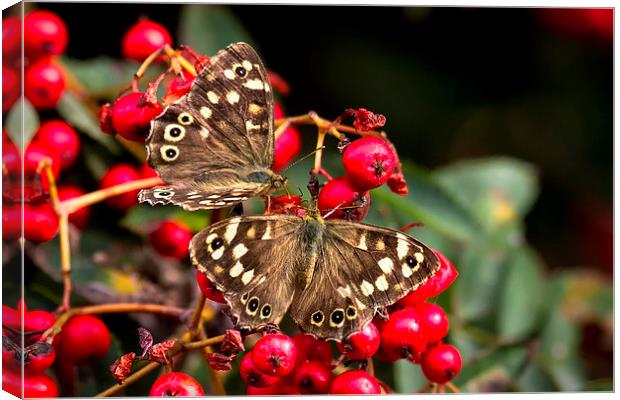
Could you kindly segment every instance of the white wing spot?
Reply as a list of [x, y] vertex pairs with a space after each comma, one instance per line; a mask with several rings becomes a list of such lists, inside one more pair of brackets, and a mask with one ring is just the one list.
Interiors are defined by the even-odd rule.
[[200, 135], [203, 139], [207, 139], [209, 135], [210, 134], [208, 129], [204, 127], [202, 127], [200, 131]]
[[245, 87], [252, 90], [263, 90], [264, 86], [263, 82], [259, 79], [252, 79], [247, 81], [242, 85]]
[[243, 265], [240, 261], [236, 261], [238, 262], [229, 270], [229, 275], [234, 278], [238, 277], [242, 273], [244, 269]]
[[239, 244], [233, 248], [233, 256], [235, 259], [239, 259], [248, 252], [248, 248], [242, 243]]
[[382, 251], [385, 250], [385, 244], [383, 240], [381, 239], [380, 239], [376, 242], [375, 246], [376, 250]]
[[261, 106], [255, 103], [251, 103], [248, 107], [248, 111], [252, 114], [257, 114], [261, 112], [262, 108]]
[[401, 235], [397, 235], [398, 239], [397, 250], [398, 257], [403, 260], [408, 253], [409, 251], [409, 245]]
[[375, 284], [378, 290], [382, 291], [386, 291], [389, 287], [389, 285], [385, 276], [386, 275], [381, 275], [376, 279]]
[[374, 292], [374, 288], [373, 285], [365, 280], [363, 280], [361, 286], [360, 284], [360, 288], [365, 296], [369, 296]]
[[386, 274], [391, 273], [394, 264], [391, 258], [387, 257], [384, 258], [378, 261], [378, 264], [382, 271]]
[[222, 246], [212, 253], [211, 256], [214, 260], [218, 260], [223, 255], [225, 248], [226, 247]]
[[230, 222], [227, 226], [224, 235], [224, 239], [230, 244], [236, 235], [239, 224], [239, 220], [235, 219], [230, 221]]
[[252, 269], [243, 273], [243, 274], [241, 277], [241, 279], [244, 285], [247, 285], [252, 279], [254, 275], [254, 269]]
[[253, 226], [249, 228], [246, 234], [247, 237], [254, 240], [256, 231], [254, 227]]
[[403, 264], [402, 265], [402, 270], [401, 268], [402, 273], [405, 278], [409, 278], [413, 273], [412, 269], [405, 263]]
[[202, 116], [206, 119], [208, 119], [210, 118], [212, 114], [212, 110], [209, 108], [204, 106], [200, 108], [200, 112]]
[[231, 104], [235, 104], [239, 102], [240, 98], [240, 96], [238, 92], [234, 91], [231, 91], [227, 93], [226, 97], [227, 101]]
[[420, 263], [424, 261], [424, 257], [422, 253], [420, 253], [418, 252], [414, 254], [414, 256], [418, 263]]
[[363, 310], [367, 308], [359, 299], [355, 298], [355, 302], [359, 310]]
[[271, 226], [268, 222], [267, 225], [267, 227], [262, 237], [261, 236], [261, 240], [267, 240], [271, 239]]
[[207, 244], [210, 244], [214, 239], [218, 237], [219, 236], [215, 233], [211, 233], [211, 234], [207, 236], [206, 241]]
[[211, 91], [210, 91], [208, 92], [207, 93], [207, 97], [210, 102], [216, 104], [219, 102], [219, 97], [215, 92]]
[[248, 60], [244, 60], [242, 63], [242, 65], [247, 71], [251, 71], [253, 68], [252, 64]]
[[211, 195], [206, 198], [210, 199], [217, 199], [221, 197], [220, 195]]
[[224, 76], [229, 79], [235, 79], [235, 75], [234, 73], [231, 69], [228, 69], [224, 70]]
[[338, 287], [337, 290], [341, 297], [342, 296], [344, 298], [350, 297], [352, 293], [350, 288], [348, 284], [346, 287]]
[[366, 235], [367, 234], [363, 233], [360, 238], [360, 240], [357, 246], [355, 246], [359, 249], [364, 250], [369, 250], [367, 249], [366, 240]]
[[195, 199], [200, 198], [203, 196], [201, 195], [190, 195], [192, 196], [188, 196], [187, 198], [192, 200]]
[[260, 125], [255, 125], [251, 120], [247, 120], [246, 123], [246, 131], [255, 130], [260, 129]]

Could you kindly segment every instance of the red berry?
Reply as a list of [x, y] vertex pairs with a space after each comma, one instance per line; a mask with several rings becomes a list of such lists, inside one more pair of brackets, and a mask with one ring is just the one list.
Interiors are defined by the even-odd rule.
[[299, 368], [295, 374], [294, 381], [297, 387], [302, 394], [325, 394], [329, 392], [332, 379], [332, 375], [331, 368], [325, 365], [325, 363], [317, 361], [305, 361]]
[[[46, 330], [52, 326], [56, 321], [54, 314], [44, 310], [34, 310], [25, 312], [24, 317], [24, 329], [26, 332], [41, 331]], [[30, 340], [37, 341], [41, 336], [29, 336]]]
[[16, 239], [21, 237], [22, 225], [22, 208], [20, 204], [12, 205], [8, 206], [3, 204], [2, 209], [2, 238], [6, 240]]
[[300, 207], [302, 200], [301, 196], [292, 195], [288, 194], [289, 195], [285, 195], [277, 197], [270, 197], [270, 202], [269, 207], [265, 210], [265, 214], [285, 214], [292, 215], [305, 216], [306, 210]]
[[51, 366], [55, 360], [55, 352], [53, 346], [45, 342], [37, 342], [29, 346], [28, 351], [24, 356], [24, 370], [27, 375], [35, 375], [43, 372]]
[[173, 40], [166, 28], [160, 24], [147, 19], [142, 19], [130, 27], [123, 37], [122, 42], [122, 53], [125, 58], [141, 62], [154, 52], [166, 44], [171, 45]]
[[[79, 229], [82, 230], [86, 228], [90, 219], [90, 207], [83, 207], [69, 215], [69, 221]], [[79, 187], [74, 185], [67, 184], [58, 187], [58, 196], [60, 200], [66, 200], [82, 196], [86, 193]]]
[[283, 109], [282, 105], [278, 102], [274, 102], [274, 119], [280, 119], [285, 117], [284, 109]]
[[257, 369], [253, 363], [252, 358], [252, 353], [248, 351], [244, 356], [241, 361], [240, 366], [240, 375], [246, 384], [252, 387], [261, 388], [269, 387], [275, 385], [281, 378], [273, 376], [264, 373]]
[[447, 335], [449, 327], [449, 322], [446, 313], [439, 305], [432, 303], [422, 303], [414, 307], [420, 317], [420, 322], [423, 334], [427, 342], [431, 345], [442, 340]]
[[248, 385], [246, 388], [246, 395], [251, 396], [260, 396], [279, 395], [283, 394], [283, 386], [279, 385], [274, 385], [266, 387], [260, 388]]
[[417, 360], [426, 347], [427, 342], [424, 337], [420, 322], [420, 316], [411, 308], [406, 308], [392, 313], [389, 320], [381, 327], [381, 346], [389, 356], [398, 356], [402, 358], [407, 358], [413, 361]]
[[[360, 192], [352, 186], [346, 177], [337, 177], [326, 183], [319, 193], [318, 202], [319, 209], [323, 215], [331, 212], [328, 218], [342, 218], [357, 221], [361, 221], [368, 213], [370, 202], [370, 194], [367, 192]], [[336, 211], [332, 212], [335, 208], [338, 207]]]
[[111, 114], [111, 124], [115, 132], [128, 140], [140, 143], [144, 143], [150, 129], [150, 124], [151, 120], [158, 116], [163, 110], [162, 106], [158, 103], [145, 100], [145, 93], [141, 92], [133, 92], [116, 99], [112, 105]]
[[284, 130], [275, 140], [274, 155], [273, 170], [278, 172], [285, 168], [301, 151], [301, 138], [300, 134], [296, 128], [291, 126]]
[[208, 278], [205, 274], [198, 270], [196, 276], [198, 283], [200, 289], [204, 296], [211, 300], [225, 305], [226, 301], [222, 292], [219, 291]]
[[35, 136], [34, 140], [43, 146], [56, 151], [59, 155], [61, 168], [65, 169], [72, 165], [78, 155], [80, 147], [80, 139], [78, 133], [68, 124], [61, 120], [52, 120], [42, 123]]
[[353, 360], [361, 360], [369, 358], [375, 354], [378, 350], [380, 345], [380, 333], [378, 328], [371, 322], [370, 322], [364, 326], [361, 331], [356, 332], [349, 336], [342, 342], [337, 344], [340, 350], [347, 358]]
[[403, 173], [393, 173], [389, 178], [387, 184], [391, 191], [399, 195], [404, 196], [408, 195], [408, 187], [405, 179]]
[[189, 245], [192, 237], [192, 234], [188, 227], [179, 222], [171, 220], [166, 220], [160, 224], [158, 228], [153, 231], [150, 235], [150, 242], [154, 249], [161, 255], [182, 260], [187, 258]]
[[170, 104], [182, 97], [190, 91], [191, 85], [195, 79], [195, 76], [192, 75], [185, 71], [184, 70], [182, 75], [177, 75], [170, 81], [168, 85], [168, 89], [165, 95], [162, 100], [166, 105]]
[[461, 371], [462, 365], [462, 360], [459, 352], [454, 346], [441, 343], [436, 346], [426, 351], [423, 355], [421, 362], [422, 371], [430, 382], [442, 384], [450, 381]]
[[21, 19], [10, 15], [2, 20], [2, 43], [3, 65], [9, 65], [14, 66], [13, 63], [19, 60], [21, 52]]
[[204, 396], [204, 392], [200, 384], [192, 377], [184, 373], [178, 372], [169, 372], [158, 377], [152, 386], [149, 395], [151, 397], [189, 397]]
[[294, 341], [289, 337], [283, 334], [268, 334], [257, 341], [252, 351], [252, 360], [257, 369], [266, 374], [274, 376], [284, 376], [291, 372], [295, 366], [295, 362], [297, 354], [297, 350]]
[[300, 333], [292, 337], [297, 351], [296, 363], [299, 367], [304, 361], [317, 361], [331, 367], [333, 356], [333, 351], [331, 345], [327, 342], [323, 340], [317, 339], [311, 335], [302, 333]]
[[385, 140], [375, 137], [368, 136], [354, 141], [346, 147], [342, 159], [347, 178], [358, 191], [366, 191], [382, 185], [386, 183], [394, 170], [396, 161], [394, 154]]
[[[102, 178], [100, 184], [101, 188], [106, 188], [118, 185], [124, 183], [139, 180], [141, 177], [137, 170], [133, 166], [126, 164], [117, 164], [109, 169]], [[107, 203], [114, 208], [125, 211], [137, 204], [137, 200], [138, 190], [133, 190], [107, 199]]]
[[142, 163], [139, 169], [139, 173], [143, 179], [155, 177], [159, 176], [156, 171], [152, 168], [146, 163]]
[[78, 315], [73, 317], [63, 326], [58, 347], [58, 354], [63, 360], [75, 365], [88, 363], [91, 360], [103, 358], [109, 351], [111, 339], [109, 330], [106, 325], [98, 318], [91, 315]]
[[[54, 179], [57, 180], [60, 174], [61, 162], [57, 153], [51, 148], [41, 143], [33, 142], [27, 146], [24, 159], [24, 174], [27, 176], [36, 176], [37, 172], [39, 169], [41, 161], [47, 158], [51, 160], [51, 169]], [[40, 169], [40, 173], [42, 185], [44, 189], [49, 189], [49, 181], [46, 173], [44, 169]]]
[[392, 363], [397, 361], [401, 359], [400, 355], [398, 354], [387, 353], [384, 349], [380, 347], [378, 351], [374, 354], [374, 358], [384, 363]]
[[21, 92], [20, 73], [16, 70], [11, 68], [5, 67], [3, 64], [2, 69], [2, 112], [8, 112], [19, 98]]
[[32, 104], [36, 109], [51, 109], [55, 106], [63, 93], [65, 88], [65, 83], [63, 73], [60, 67], [53, 62], [48, 58], [44, 58], [29, 66], [25, 69], [24, 95]]
[[458, 272], [450, 261], [441, 253], [437, 250], [433, 249], [434, 254], [439, 258], [440, 263], [440, 267], [436, 274], [424, 284], [408, 294], [397, 302], [402, 306], [412, 306], [423, 302], [427, 299], [436, 296], [448, 288], [456, 278], [458, 276]]
[[329, 393], [332, 394], [380, 394], [381, 392], [380, 386], [376, 378], [364, 371], [360, 370], [349, 370], [335, 377], [332, 382]]
[[[21, 312], [8, 306], [9, 305], [2, 304], [2, 325], [13, 329], [20, 330], [21, 324]], [[8, 334], [8, 332], [3, 329], [3, 334]]]
[[57, 398], [59, 394], [57, 385], [52, 378], [45, 374], [33, 375], [34, 376], [25, 375], [23, 381], [21, 374], [15, 374], [4, 368], [2, 369], [2, 388], [3, 390], [16, 396], [22, 398], [22, 388], [23, 390], [23, 398]]
[[25, 239], [37, 243], [48, 241], [55, 237], [56, 233], [58, 232], [59, 222], [58, 216], [50, 203], [43, 203], [45, 204], [35, 205], [24, 204], [23, 210], [24, 214], [24, 227], [23, 225]]
[[31, 61], [46, 55], [61, 55], [66, 49], [68, 41], [68, 33], [66, 25], [60, 17], [54, 13], [43, 10], [36, 10], [27, 14], [24, 19], [24, 49], [26, 57]]

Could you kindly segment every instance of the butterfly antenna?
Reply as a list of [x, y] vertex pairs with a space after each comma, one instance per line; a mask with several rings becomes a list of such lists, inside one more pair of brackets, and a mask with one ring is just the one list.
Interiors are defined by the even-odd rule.
[[326, 214], [322, 217], [325, 219], [326, 219], [335, 212], [341, 208], [341, 206], [345, 204], [347, 202], [345, 201], [342, 202]]
[[282, 174], [289, 169], [294, 166], [316, 153], [316, 152], [325, 148], [325, 146], [322, 146], [317, 148], [308, 154], [297, 160], [292, 163], [282, 171]]

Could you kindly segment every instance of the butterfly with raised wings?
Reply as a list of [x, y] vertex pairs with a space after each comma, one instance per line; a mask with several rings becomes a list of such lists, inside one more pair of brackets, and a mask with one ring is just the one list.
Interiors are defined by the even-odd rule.
[[314, 202], [306, 216], [280, 215], [242, 216], [220, 221], [196, 234], [190, 243], [190, 254], [193, 264], [210, 279], [228, 303], [229, 311], [239, 330], [254, 331], [278, 322], [287, 312], [302, 331], [324, 339], [341, 340], [360, 329], [370, 321], [379, 310], [392, 304], [427, 281], [439, 268], [439, 260], [430, 248], [405, 233], [362, 223], [343, 220], [323, 220]]
[[239, 203], [251, 197], [263, 196], [286, 185], [286, 179], [271, 170], [274, 157], [273, 95], [266, 70], [259, 56], [251, 46], [245, 43], [235, 43], [218, 52], [202, 70], [193, 82], [188, 93], [166, 108], [164, 112], [152, 121], [150, 133], [146, 140], [147, 160], [150, 166], [154, 168], [166, 185], [143, 190], [139, 194], [138, 199], [151, 205], [162, 204], [176, 204], [188, 210], [221, 208]]

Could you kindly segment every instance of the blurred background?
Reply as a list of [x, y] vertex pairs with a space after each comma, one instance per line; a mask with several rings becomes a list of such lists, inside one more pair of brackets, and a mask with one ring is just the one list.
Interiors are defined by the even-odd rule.
[[[67, 25], [70, 39], [64, 62], [89, 87], [84, 70], [101, 59], [121, 59], [121, 37], [138, 18], [147, 17], [162, 24], [173, 33], [175, 44], [188, 44], [201, 53], [211, 54], [233, 41], [244, 40], [255, 45], [267, 65], [288, 81], [292, 91], [282, 102], [289, 116], [313, 110], [326, 118], [335, 118], [347, 108], [363, 107], [388, 117], [385, 128], [405, 163], [411, 194], [403, 201], [386, 191], [373, 192], [374, 205], [369, 220], [396, 227], [420, 220], [428, 226], [413, 233], [448, 254], [461, 273], [455, 288], [439, 301], [451, 314], [451, 340], [458, 345], [466, 361], [458, 383], [471, 391], [612, 390], [612, 354], [611, 328], [613, 253], [613, 10], [566, 9], [339, 6], [216, 6], [144, 4], [94, 4], [46, 3], [40, 7], [58, 13]], [[385, 369], [384, 380], [402, 392], [415, 391], [418, 373], [409, 363], [399, 362]], [[66, 179], [94, 189], [97, 178], [74, 168]], [[498, 202], [509, 205], [509, 224], [505, 226], [494, 202], [501, 190]], [[302, 188], [307, 169], [303, 163], [289, 173]], [[304, 155], [314, 146], [314, 131], [303, 128]], [[106, 227], [112, 211], [93, 214], [93, 226]], [[117, 156], [101, 152], [103, 165], [132, 158], [130, 154]], [[116, 87], [102, 91], [96, 100], [101, 104], [119, 94]], [[327, 161], [337, 175], [339, 159], [334, 154]], [[565, 314], [559, 322], [550, 317], [560, 310]], [[44, 111], [39, 118], [53, 117], [57, 111]], [[123, 226], [142, 222], [138, 214]], [[557, 343], [568, 348], [558, 355]], [[93, 79], [114, 79], [96, 74]], [[532, 322], [520, 320], [532, 314]], [[122, 78], [128, 85], [131, 73]]]

